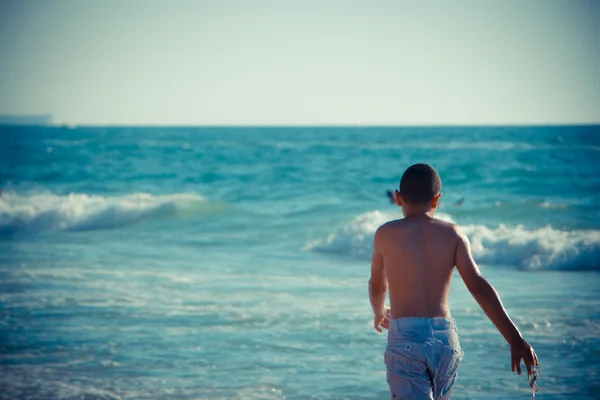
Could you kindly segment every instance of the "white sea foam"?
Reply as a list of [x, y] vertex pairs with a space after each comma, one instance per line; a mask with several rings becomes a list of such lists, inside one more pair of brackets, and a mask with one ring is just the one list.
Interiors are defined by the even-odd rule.
[[567, 231], [556, 229], [550, 226], [530, 230], [521, 225], [511, 227], [500, 225], [494, 229], [481, 225], [469, 225], [462, 228], [470, 238], [474, 257], [481, 263], [514, 265], [529, 269], [550, 269], [571, 270], [596, 269], [600, 267], [600, 230], [579, 230]]
[[182, 193], [167, 195], [153, 195], [146, 193], [135, 193], [122, 196], [110, 196], [90, 195], [83, 193], [73, 193], [66, 195], [58, 195], [47, 192], [30, 194], [22, 194], [6, 192], [0, 196], [0, 233], [20, 231], [77, 230], [90, 230], [111, 228], [139, 221], [152, 216], [169, 215], [205, 202], [204, 198], [197, 194], [191, 193]]
[[[477, 224], [462, 226], [463, 230], [470, 239], [474, 258], [483, 264], [511, 265], [526, 269], [583, 270], [600, 268], [600, 230], [580, 230], [564, 231], [548, 226], [537, 229], [528, 229], [521, 225], [511, 227], [503, 225], [492, 227]], [[388, 214], [377, 211], [372, 211], [359, 216], [342, 228], [323, 239], [307, 243], [306, 250], [353, 256], [367, 261], [371, 255], [374, 234], [378, 226], [391, 219], [398, 218], [398, 214]], [[452, 221], [450, 215], [436, 214], [441, 219]]]

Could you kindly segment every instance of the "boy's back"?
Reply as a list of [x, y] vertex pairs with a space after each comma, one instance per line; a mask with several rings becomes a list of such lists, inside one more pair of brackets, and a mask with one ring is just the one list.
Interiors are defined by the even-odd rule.
[[392, 221], [382, 226], [378, 232], [377, 244], [379, 253], [384, 260], [384, 268], [388, 283], [392, 318], [415, 317], [451, 317], [448, 305], [448, 297], [452, 275], [455, 264], [455, 256], [458, 240], [458, 236], [455, 225], [427, 216]]

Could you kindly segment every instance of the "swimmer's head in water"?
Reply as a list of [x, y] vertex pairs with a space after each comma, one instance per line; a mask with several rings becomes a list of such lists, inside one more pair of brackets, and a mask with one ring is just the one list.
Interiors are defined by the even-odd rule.
[[442, 185], [441, 179], [438, 173], [434, 168], [427, 164], [416, 164], [409, 167], [404, 173], [400, 182], [399, 192], [404, 202], [415, 205], [423, 205], [430, 202], [441, 193]]

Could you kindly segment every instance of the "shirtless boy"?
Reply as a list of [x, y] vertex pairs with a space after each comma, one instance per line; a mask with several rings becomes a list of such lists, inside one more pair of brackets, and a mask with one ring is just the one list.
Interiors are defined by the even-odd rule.
[[[522, 336], [507, 314], [496, 291], [481, 274], [471, 255], [469, 241], [457, 225], [433, 218], [441, 196], [441, 180], [436, 170], [427, 164], [417, 164], [408, 168], [403, 175], [400, 184], [400, 190], [395, 191], [396, 204], [402, 207], [404, 218], [388, 222], [380, 227], [375, 234], [369, 294], [374, 314], [374, 328], [381, 333], [383, 328], [388, 329], [388, 345], [385, 352], [387, 379], [393, 399], [448, 399], [457, 377], [458, 367], [463, 356], [455, 321], [451, 316], [448, 304], [448, 297], [453, 271], [455, 266], [470, 292], [510, 346], [513, 372], [521, 373], [521, 359], [525, 363], [528, 375], [532, 373], [531, 366], [538, 366], [538, 359], [533, 349]], [[389, 289], [390, 308], [385, 306], [386, 293]]]

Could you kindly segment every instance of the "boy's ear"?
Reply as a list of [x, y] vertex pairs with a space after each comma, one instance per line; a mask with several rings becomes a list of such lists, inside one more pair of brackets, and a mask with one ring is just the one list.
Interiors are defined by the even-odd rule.
[[395, 192], [395, 196], [396, 204], [401, 207], [402, 206], [404, 202], [399, 191], [396, 188]]
[[438, 195], [434, 196], [433, 200], [432, 201], [432, 208], [437, 208], [438, 206], [439, 201], [443, 194], [440, 192]]

